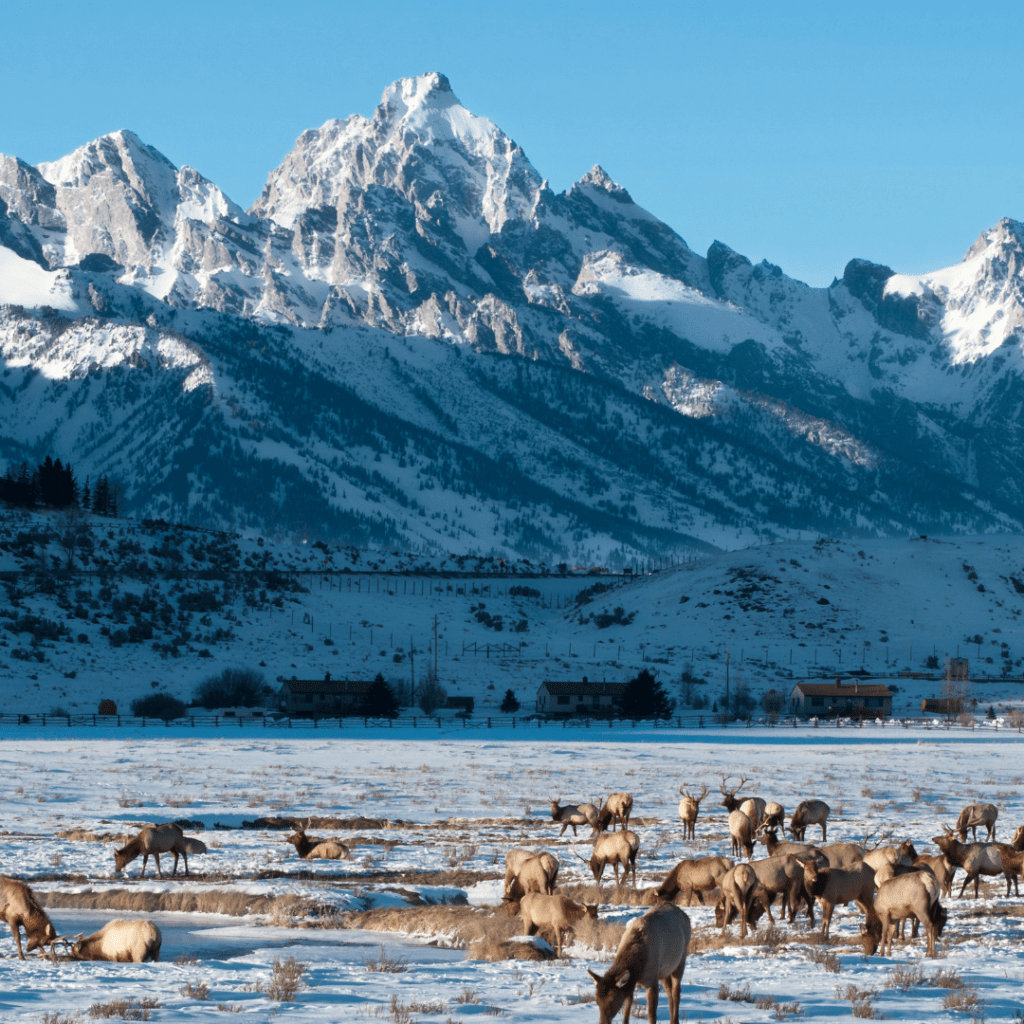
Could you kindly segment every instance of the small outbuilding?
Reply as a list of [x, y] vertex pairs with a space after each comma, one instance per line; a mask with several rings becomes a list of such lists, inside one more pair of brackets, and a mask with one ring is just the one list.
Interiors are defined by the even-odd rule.
[[536, 700], [536, 711], [541, 714], [557, 716], [609, 716], [614, 712], [615, 701], [625, 692], [626, 684], [618, 682], [590, 682], [585, 675], [581, 681], [544, 681], [539, 687]]
[[837, 680], [833, 683], [815, 682], [799, 682], [792, 688], [789, 699], [791, 714], [807, 716], [837, 716], [890, 717], [892, 712], [892, 694], [885, 684], [866, 683], [855, 680], [845, 684]]
[[335, 716], [356, 713], [363, 704], [372, 681], [368, 680], [334, 680], [328, 672], [323, 679], [305, 680], [294, 678], [284, 681], [279, 692], [282, 710], [291, 715], [309, 717]]

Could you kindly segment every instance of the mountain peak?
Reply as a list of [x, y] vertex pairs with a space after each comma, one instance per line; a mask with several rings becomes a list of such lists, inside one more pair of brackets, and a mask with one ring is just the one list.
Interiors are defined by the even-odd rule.
[[632, 201], [628, 191], [613, 180], [599, 164], [595, 164], [580, 180], [577, 184], [581, 185], [588, 184], [605, 192], [617, 199], [625, 201]]
[[1004, 216], [991, 228], [981, 233], [975, 242], [964, 255], [963, 262], [967, 261], [994, 245], [1003, 245], [1008, 242], [1018, 247], [1024, 244], [1024, 223], [1012, 219]]

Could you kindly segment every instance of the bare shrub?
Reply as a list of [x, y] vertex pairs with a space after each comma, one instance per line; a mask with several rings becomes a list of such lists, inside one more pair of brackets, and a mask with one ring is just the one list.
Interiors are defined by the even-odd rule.
[[773, 955], [779, 952], [787, 943], [790, 937], [787, 931], [776, 925], [770, 924], [765, 926], [760, 935], [760, 941], [766, 948], [768, 954]]
[[244, 1012], [244, 1006], [241, 1004], [232, 1004], [218, 1003], [216, 1007], [217, 1011], [226, 1012], [240, 1013]]
[[49, 1011], [44, 1013], [40, 1020], [40, 1024], [80, 1024], [82, 1017], [80, 1011], [76, 1011], [73, 1015], [69, 1012]]
[[189, 980], [185, 985], [180, 987], [179, 991], [182, 996], [186, 998], [192, 998], [198, 1000], [207, 1000], [209, 992], [209, 986], [203, 981], [199, 981], [194, 984]]
[[93, 1003], [88, 1012], [89, 1016], [96, 1018], [111, 1018], [118, 1017], [124, 1020], [139, 1021], [147, 1021], [152, 1018], [152, 1010], [161, 1006], [158, 999], [151, 997], [145, 997], [137, 1001], [131, 997], [111, 1001], [106, 1003]]
[[775, 1003], [773, 1010], [773, 1015], [776, 1020], [785, 1020], [792, 1016], [801, 1016], [805, 1013], [799, 1002], [795, 1000], [787, 1003]]
[[822, 948], [813, 948], [808, 952], [808, 957], [810, 961], [823, 967], [826, 972], [835, 973], [841, 973], [842, 969], [842, 965], [838, 956], [830, 950]]
[[878, 1019], [879, 1015], [873, 1004], [873, 1000], [879, 994], [876, 989], [861, 988], [851, 983], [844, 989], [836, 988], [836, 999], [846, 999], [851, 1002], [852, 1016], [864, 1019]]
[[400, 956], [392, 957], [388, 956], [385, 947], [381, 943], [379, 954], [376, 958], [369, 958], [364, 960], [364, 966], [368, 972], [387, 973], [400, 973], [408, 971], [408, 958]]
[[184, 966], [197, 964], [199, 960], [198, 956], [192, 952], [185, 952], [174, 958], [173, 963], [179, 966]]
[[944, 968], [934, 973], [931, 977], [928, 982], [931, 986], [947, 989], [956, 990], [964, 987], [965, 983], [957, 968]]
[[294, 957], [290, 957], [286, 960], [276, 959], [272, 971], [271, 979], [266, 988], [266, 993], [269, 999], [281, 1002], [294, 1002], [298, 992], [308, 984], [303, 977], [308, 970], [308, 965], [297, 961]]
[[453, 998], [454, 1003], [462, 1005], [477, 1005], [482, 1002], [474, 990], [467, 988]]
[[1020, 732], [1024, 726], [1024, 712], [1019, 709], [1012, 709], [1007, 716], [1007, 721], [1010, 726]]
[[925, 973], [919, 962], [903, 965], [898, 965], [888, 972], [883, 986], [888, 989], [896, 989], [905, 992], [916, 986], [922, 985], [925, 980]]
[[981, 998], [977, 986], [972, 983], [965, 983], [960, 988], [948, 990], [942, 1000], [942, 1005], [944, 1009], [957, 1011], [969, 1014], [973, 1022], [980, 1022], [984, 1020], [985, 1001]]
[[751, 992], [749, 983], [745, 983], [742, 987], [738, 986], [734, 991], [728, 983], [722, 983], [719, 988], [717, 994], [718, 999], [739, 1002], [751, 1003], [755, 1002], [755, 998]]

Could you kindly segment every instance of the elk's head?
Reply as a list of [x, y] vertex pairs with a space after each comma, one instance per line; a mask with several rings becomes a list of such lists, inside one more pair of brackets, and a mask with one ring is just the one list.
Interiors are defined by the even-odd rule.
[[721, 805], [731, 812], [739, 809], [741, 801], [737, 797], [738, 792], [743, 788], [747, 781], [746, 777], [742, 775], [738, 785], [732, 789], [728, 789], [728, 783], [730, 776], [722, 777], [722, 781], [720, 788], [723, 798]]

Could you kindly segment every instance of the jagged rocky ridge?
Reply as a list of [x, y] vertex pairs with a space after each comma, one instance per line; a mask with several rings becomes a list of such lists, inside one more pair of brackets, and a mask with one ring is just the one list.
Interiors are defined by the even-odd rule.
[[982, 235], [958, 266], [915, 278], [858, 259], [828, 288], [811, 288], [716, 242], [703, 258], [596, 166], [566, 193], [554, 194], [511, 139], [460, 105], [443, 75], [429, 74], [390, 85], [372, 118], [354, 116], [304, 133], [247, 213], [191, 167], [178, 168], [126, 130], [102, 137], [61, 160], [35, 166], [0, 156], [0, 457], [14, 462], [52, 448], [86, 472], [120, 475], [134, 510], [200, 523], [376, 543], [608, 560], [645, 552], [748, 543], [758, 535], [805, 530], [827, 533], [1019, 529], [1024, 513], [1021, 485], [1021, 224], [1006, 219]]

